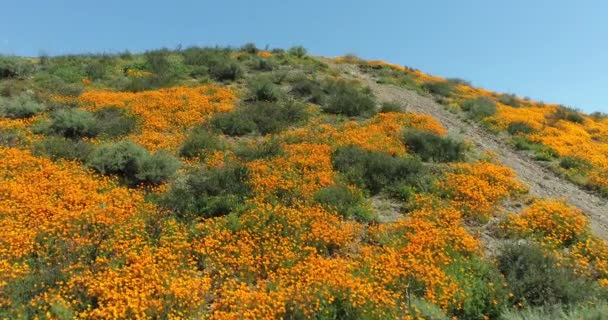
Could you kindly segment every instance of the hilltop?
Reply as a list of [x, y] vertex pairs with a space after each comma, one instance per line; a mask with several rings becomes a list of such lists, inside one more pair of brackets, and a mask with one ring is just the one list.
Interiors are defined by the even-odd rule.
[[412, 68], [350, 56], [331, 58], [310, 56], [304, 48], [262, 50], [249, 43], [241, 48], [189, 48], [181, 50], [153, 50], [142, 54], [82, 55], [30, 58], [0, 56], [0, 232], [0, 318], [70, 319], [74, 318], [345, 319], [459, 319], [600, 318], [608, 312], [608, 117], [473, 87], [465, 80], [436, 77]]

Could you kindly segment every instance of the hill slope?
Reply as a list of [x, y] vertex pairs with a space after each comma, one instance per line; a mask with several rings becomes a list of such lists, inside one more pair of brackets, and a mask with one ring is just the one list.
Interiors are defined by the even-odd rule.
[[70, 319], [74, 318], [227, 319], [413, 319], [562, 318], [600, 317], [607, 313], [608, 257], [606, 210], [608, 119], [602, 115], [586, 115], [561, 106], [548, 105], [472, 87], [464, 81], [434, 77], [409, 68], [351, 57], [332, 59], [310, 57], [302, 47], [268, 52], [247, 44], [241, 48], [190, 48], [178, 51], [156, 50], [140, 54], [61, 56], [32, 59], [0, 56], [0, 269], [0, 318]]
[[510, 145], [506, 136], [490, 132], [479, 124], [467, 120], [465, 115], [448, 111], [445, 106], [438, 103], [431, 97], [421, 95], [413, 90], [389, 84], [378, 84], [378, 78], [362, 72], [357, 68], [351, 65], [332, 64], [332, 66], [356, 79], [360, 79], [371, 88], [379, 99], [386, 102], [398, 101], [404, 104], [406, 111], [429, 115], [440, 122], [449, 131], [461, 135], [473, 143], [480, 150], [494, 153], [501, 164], [511, 168], [516, 172], [518, 178], [530, 186], [530, 193], [539, 197], [554, 198], [564, 198], [571, 204], [579, 208], [590, 218], [591, 228], [596, 235], [608, 241], [608, 200], [581, 187], [562, 177], [530, 157], [530, 155], [516, 150]]

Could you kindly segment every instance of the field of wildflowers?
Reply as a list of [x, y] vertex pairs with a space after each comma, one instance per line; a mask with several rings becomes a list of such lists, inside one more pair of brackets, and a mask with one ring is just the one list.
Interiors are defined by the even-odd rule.
[[[68, 67], [74, 82], [59, 78], [52, 89], [26, 78], [1, 80], [4, 86], [19, 84], [40, 91], [29, 98], [47, 106], [23, 118], [2, 116], [0, 123], [0, 318], [49, 319], [435, 319], [495, 319], [506, 310], [530, 307], [514, 298], [510, 287], [474, 226], [499, 219], [501, 239], [534, 242], [603, 294], [608, 282], [608, 248], [604, 241], [591, 235], [584, 213], [558, 200], [534, 199], [519, 213], [503, 213], [503, 200], [523, 201], [527, 191], [512, 169], [474, 155], [474, 150], [466, 150], [468, 156], [442, 162], [423, 160], [403, 142], [410, 129], [444, 138], [448, 131], [430, 116], [395, 111], [356, 117], [324, 112], [323, 106], [289, 93], [290, 77], [267, 70], [249, 69], [255, 59], [268, 59], [285, 71], [336, 79], [323, 63], [307, 56], [304, 49], [261, 51], [249, 45], [240, 50], [195, 48], [153, 55], [124, 55], [99, 60], [105, 71], [94, 79], [86, 73], [96, 56], [52, 58], [49, 65], [39, 65], [33, 78], [58, 77], [53, 70]], [[558, 156], [572, 156], [590, 162], [589, 180], [601, 186], [606, 180], [605, 150], [583, 151], [579, 148], [600, 148], [608, 137], [608, 122], [585, 116], [582, 124], [564, 120], [548, 123], [557, 106], [540, 106], [524, 100], [518, 108], [497, 102], [498, 112], [484, 121], [506, 130], [512, 122], [527, 121], [533, 130], [525, 138], [552, 148]], [[307, 119], [263, 135], [257, 131], [237, 136], [225, 135], [211, 125], [213, 117], [253, 108], [242, 80], [215, 77], [220, 71], [229, 73], [235, 69], [267, 74], [283, 93], [279, 99], [299, 100]], [[66, 136], [43, 128], [58, 110], [78, 110], [92, 113], [110, 107], [118, 108], [136, 119], [135, 128], [120, 135]], [[72, 159], [33, 153], [33, 146], [49, 137], [87, 145], [94, 151]], [[132, 155], [115, 155], [104, 164], [117, 170], [103, 172], [91, 165], [102, 147], [128, 142]], [[369, 212], [378, 198], [396, 204], [398, 218], [387, 222], [380, 219], [381, 212], [355, 216], [349, 212]], [[371, 61], [366, 64], [373, 68], [390, 68], [410, 75], [420, 84], [442, 80], [408, 68]], [[498, 100], [496, 94], [457, 84], [450, 104], [482, 95]], [[168, 79], [161, 88], [131, 90], [117, 82]], [[129, 184], [123, 179], [126, 174], [159, 176], [164, 179]], [[86, 124], [74, 116], [63, 125], [72, 132], [82, 132]], [[85, 83], [82, 93], [75, 94], [61, 86]], [[188, 138], [194, 151], [186, 157], [181, 150]], [[181, 74], [162, 74], [166, 62]], [[331, 85], [320, 90], [331, 95]], [[344, 63], [361, 61], [341, 58]]]

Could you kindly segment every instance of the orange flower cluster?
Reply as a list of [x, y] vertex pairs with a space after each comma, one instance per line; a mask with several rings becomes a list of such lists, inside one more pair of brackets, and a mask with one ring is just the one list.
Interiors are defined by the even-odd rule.
[[270, 52], [266, 51], [259, 51], [257, 54], [257, 56], [264, 58], [270, 58], [274, 55]]
[[543, 199], [539, 199], [534, 201], [531, 205], [519, 214], [515, 214], [511, 215], [506, 226], [507, 229], [523, 235], [532, 235], [540, 238], [542, 241], [561, 245], [569, 243], [582, 236], [588, 227], [587, 219], [583, 216], [581, 211], [568, 205], [562, 201], [555, 201]]
[[363, 253], [362, 259], [371, 271], [373, 278], [386, 286], [403, 293], [417, 290], [421, 290], [427, 300], [439, 305], [445, 309], [452, 307], [457, 309], [461, 301], [458, 301], [459, 289], [457, 283], [443, 271], [449, 264], [453, 262], [456, 255], [480, 254], [480, 243], [463, 227], [461, 213], [452, 206], [444, 207], [434, 203], [432, 199], [417, 198], [421, 208], [409, 213], [407, 218], [390, 224], [382, 225], [371, 231], [372, 237], [378, 240], [383, 246], [379, 248], [368, 247]]
[[566, 263], [582, 274], [598, 281], [603, 285], [608, 285], [608, 245], [602, 240], [591, 235], [587, 218], [583, 215], [582, 211], [571, 206], [564, 202], [544, 199], [536, 199], [531, 205], [518, 214], [512, 213], [503, 223], [503, 228], [509, 232], [520, 236], [531, 237], [556, 254]]
[[304, 144], [288, 144], [284, 146], [285, 154], [276, 158], [255, 160], [246, 164], [250, 172], [250, 182], [257, 196], [266, 199], [282, 194], [282, 195], [289, 194], [296, 197], [304, 196], [309, 197], [320, 188], [332, 184], [334, 180], [334, 176], [331, 161], [331, 150], [328, 145], [303, 143]]
[[283, 134], [286, 140], [292, 140], [307, 141], [313, 143], [324, 143], [330, 145], [334, 148], [351, 145], [357, 146], [365, 150], [381, 152], [397, 155], [402, 155], [406, 153], [405, 147], [401, 140], [401, 134], [404, 128], [415, 128], [428, 131], [442, 135], [446, 134], [446, 130], [441, 125], [438, 121], [427, 115], [408, 113], [380, 113], [365, 122], [361, 123], [354, 121], [347, 122], [339, 126], [323, 123], [317, 119], [317, 121], [313, 121], [307, 126], [289, 131]]
[[208, 85], [195, 87], [175, 87], [151, 91], [133, 93], [127, 92], [99, 91], [86, 91], [77, 100], [91, 110], [107, 106], [114, 106], [126, 108], [143, 120], [140, 132], [131, 137], [134, 141], [150, 150], [155, 151], [161, 149], [175, 150], [184, 141], [187, 131], [196, 125], [210, 118], [213, 113], [232, 111], [236, 96], [229, 88]]
[[452, 166], [453, 171], [446, 174], [441, 186], [451, 195], [451, 201], [453, 205], [461, 210], [467, 216], [477, 218], [483, 220], [488, 219], [493, 212], [497, 203], [503, 199], [526, 191], [525, 187], [515, 179], [515, 174], [512, 169], [488, 162], [479, 162], [475, 163], [470, 163], [456, 164]]

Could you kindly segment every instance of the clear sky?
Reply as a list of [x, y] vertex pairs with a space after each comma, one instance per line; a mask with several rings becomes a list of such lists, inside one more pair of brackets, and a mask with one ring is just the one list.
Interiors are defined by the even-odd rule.
[[0, 20], [0, 53], [35, 56], [42, 52], [52, 54], [94, 52], [141, 51], [154, 48], [199, 45], [239, 46], [247, 42], [254, 42], [260, 47], [268, 46], [285, 48], [296, 44], [305, 46], [314, 55], [334, 56], [352, 53], [366, 59], [379, 59], [416, 68], [435, 75], [464, 78], [479, 86], [502, 92], [510, 92], [540, 100], [565, 104], [589, 111], [608, 111], [608, 1], [573, 0], [469, 0], [367, 1], [309, 0], [305, 1], [275, 0], [156, 1], [152, 0], [1, 0], [2, 16]]

